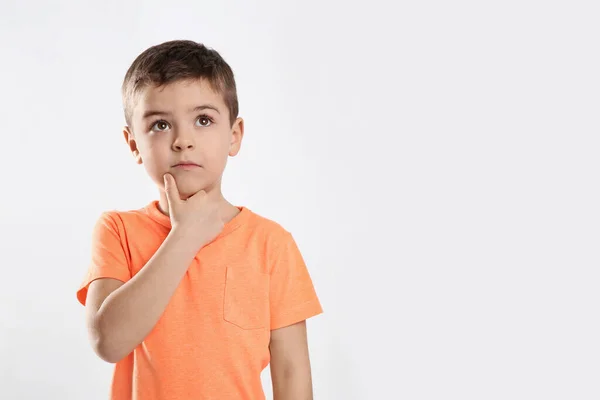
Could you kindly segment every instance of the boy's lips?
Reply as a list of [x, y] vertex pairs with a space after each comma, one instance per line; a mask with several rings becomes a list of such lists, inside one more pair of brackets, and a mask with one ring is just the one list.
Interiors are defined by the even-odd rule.
[[175, 168], [177, 168], [187, 170], [198, 168], [200, 167], [200, 165], [196, 163], [188, 161], [183, 161], [185, 162], [180, 162], [172, 166]]

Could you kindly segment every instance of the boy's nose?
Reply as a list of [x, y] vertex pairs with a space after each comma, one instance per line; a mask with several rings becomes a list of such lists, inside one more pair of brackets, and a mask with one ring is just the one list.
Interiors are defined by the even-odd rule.
[[177, 151], [180, 151], [186, 149], [193, 149], [195, 145], [194, 144], [193, 139], [187, 136], [178, 136], [173, 143], [173, 149]]

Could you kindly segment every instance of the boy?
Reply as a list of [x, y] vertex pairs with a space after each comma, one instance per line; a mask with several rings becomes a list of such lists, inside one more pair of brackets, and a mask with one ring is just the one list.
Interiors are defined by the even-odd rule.
[[122, 84], [126, 123], [123, 134], [136, 163], [142, 164], [159, 189], [160, 198], [139, 210], [103, 213], [94, 228], [91, 263], [86, 277], [77, 293], [78, 300], [86, 307], [86, 318], [91, 344], [99, 357], [115, 365], [111, 394], [111, 400], [265, 399], [259, 374], [270, 362], [274, 400], [300, 400], [313, 399], [305, 320], [323, 312], [302, 257], [290, 233], [276, 223], [228, 202], [221, 193], [222, 175], [228, 158], [239, 152], [244, 131], [243, 120], [239, 118], [235, 80], [231, 69], [216, 51], [191, 41], [171, 41], [146, 49], [131, 65]]

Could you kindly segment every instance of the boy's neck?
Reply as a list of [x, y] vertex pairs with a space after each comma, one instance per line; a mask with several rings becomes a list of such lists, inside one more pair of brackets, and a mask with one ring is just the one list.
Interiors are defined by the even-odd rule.
[[[236, 215], [239, 213], [239, 209], [224, 198], [220, 189], [221, 188], [216, 188], [207, 191], [207, 196], [209, 196], [211, 201], [219, 203], [221, 210], [221, 214], [228, 220], [232, 219]], [[169, 216], [169, 212], [168, 201], [165, 192], [162, 190], [160, 190], [159, 201], [159, 210], [165, 215]]]

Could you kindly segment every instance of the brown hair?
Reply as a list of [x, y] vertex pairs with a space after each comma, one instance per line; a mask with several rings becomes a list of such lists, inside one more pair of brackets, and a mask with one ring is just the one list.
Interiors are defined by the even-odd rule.
[[188, 40], [172, 40], [149, 48], [143, 52], [135, 59], [125, 75], [122, 87], [123, 104], [126, 122], [131, 126], [131, 119], [136, 97], [143, 89], [153, 85], [159, 87], [176, 81], [190, 79], [205, 79], [214, 91], [221, 94], [229, 112], [231, 126], [235, 121], [239, 112], [236, 86], [233, 71], [218, 52], [200, 43]]

